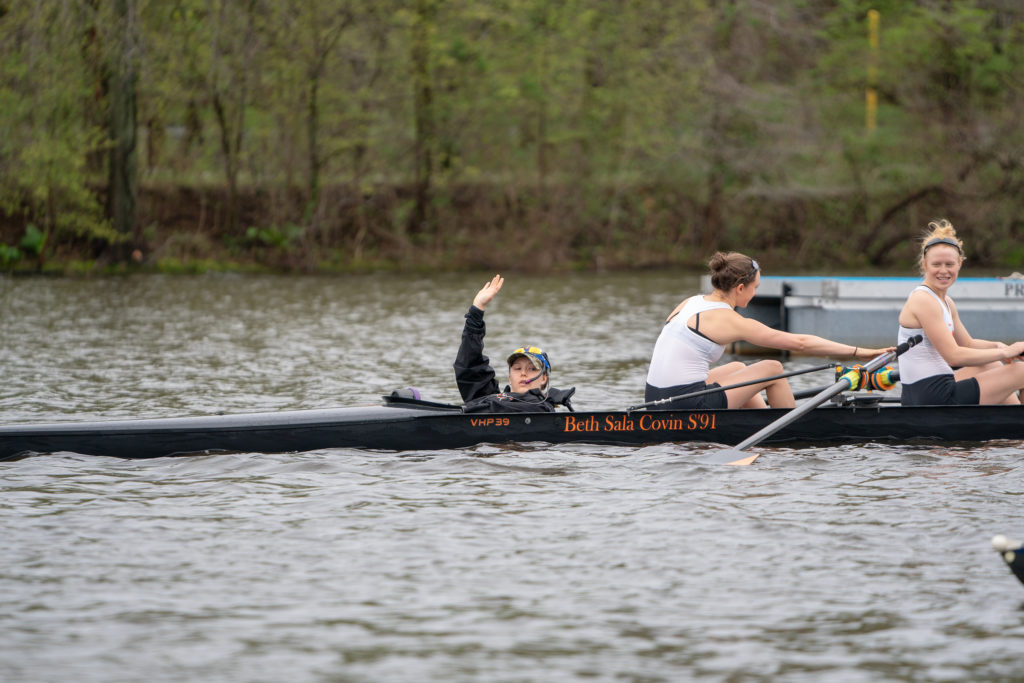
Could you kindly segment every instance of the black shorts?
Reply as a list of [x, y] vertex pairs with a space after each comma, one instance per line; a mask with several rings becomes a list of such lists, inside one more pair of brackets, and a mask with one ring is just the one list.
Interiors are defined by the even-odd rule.
[[980, 387], [976, 378], [971, 378], [955, 381], [953, 374], [942, 374], [926, 378], [910, 384], [902, 384], [901, 404], [905, 406], [924, 405], [977, 405], [980, 401]]
[[[652, 407], [659, 409], [721, 409], [728, 408], [728, 399], [724, 391], [718, 391], [679, 400]], [[647, 383], [645, 390], [645, 402], [665, 399], [722, 386], [717, 383], [707, 384], [703, 382], [696, 382], [691, 384], [666, 387], [655, 387]]]

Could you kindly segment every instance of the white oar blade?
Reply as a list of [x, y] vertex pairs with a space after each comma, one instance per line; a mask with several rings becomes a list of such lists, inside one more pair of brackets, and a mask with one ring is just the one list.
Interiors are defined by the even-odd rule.
[[738, 466], [750, 464], [760, 455], [734, 449], [723, 449], [697, 459], [697, 462], [703, 464], [726, 465], [736, 465]]

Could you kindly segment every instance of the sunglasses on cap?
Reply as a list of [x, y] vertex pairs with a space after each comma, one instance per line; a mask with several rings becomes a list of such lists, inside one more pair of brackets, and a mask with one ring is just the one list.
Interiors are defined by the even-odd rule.
[[550, 374], [551, 367], [546, 353], [540, 347], [534, 346], [524, 346], [518, 348], [511, 353], [508, 360], [510, 366], [515, 358], [522, 355], [538, 361], [541, 363], [543, 371]]

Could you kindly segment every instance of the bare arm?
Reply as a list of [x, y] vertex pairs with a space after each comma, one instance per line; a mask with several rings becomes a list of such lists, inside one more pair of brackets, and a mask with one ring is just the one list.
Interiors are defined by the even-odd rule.
[[983, 340], [974, 340], [962, 325], [956, 312], [951, 306], [954, 322], [953, 334], [950, 333], [943, 318], [942, 305], [924, 292], [915, 292], [910, 295], [901, 315], [901, 321], [912, 322], [908, 326], [921, 327], [931, 343], [946, 362], [953, 367], [984, 365], [991, 362], [1010, 359], [1024, 352], [1024, 342], [1017, 342], [1009, 346]]
[[950, 308], [954, 323], [954, 329], [953, 334], [954, 338], [960, 346], [976, 349], [1001, 349], [1007, 346], [1001, 342], [978, 339], [974, 339], [962, 323], [959, 317], [957, 308], [954, 302], [947, 297], [947, 302]]
[[789, 333], [769, 327], [758, 321], [744, 317], [732, 310], [721, 309], [702, 313], [701, 330], [710, 338], [720, 344], [727, 344], [738, 341], [745, 341], [758, 346], [796, 352], [808, 355], [842, 356], [868, 359], [873, 358], [894, 348], [869, 348], [833, 341], [814, 335]]

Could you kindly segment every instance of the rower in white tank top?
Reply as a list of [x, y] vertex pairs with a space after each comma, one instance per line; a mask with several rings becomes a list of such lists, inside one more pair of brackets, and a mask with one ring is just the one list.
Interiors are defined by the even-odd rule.
[[[900, 377], [900, 381], [904, 384], [910, 384], [931, 377], [947, 374], [952, 375], [954, 371], [938, 352], [921, 328], [907, 328], [900, 325], [898, 331], [898, 344], [904, 343], [912, 336], [920, 334], [923, 338], [921, 342], [899, 356], [898, 360]], [[940, 303], [943, 313], [943, 319], [950, 334], [954, 332], [954, 324], [952, 314], [946, 301], [925, 285], [919, 285], [914, 291], [921, 290], [926, 291]]]
[[[688, 326], [687, 322], [690, 318], [703, 312], [718, 309], [732, 309], [727, 303], [709, 301], [701, 294], [686, 300], [678, 314], [665, 324], [656, 342], [646, 382], [651, 386], [661, 388], [706, 381], [711, 365], [723, 355], [726, 346], [716, 343]], [[696, 326], [699, 331], [699, 318]]]

